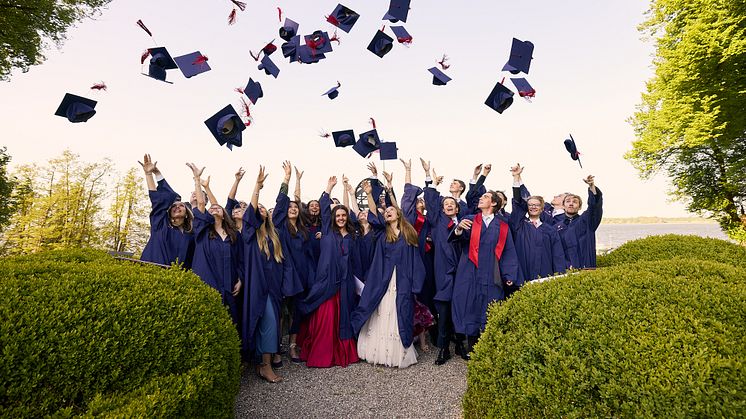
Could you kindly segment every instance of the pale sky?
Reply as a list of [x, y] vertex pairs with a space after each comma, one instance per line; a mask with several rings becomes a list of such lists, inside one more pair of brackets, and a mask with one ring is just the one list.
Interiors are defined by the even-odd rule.
[[[338, 31], [341, 43], [319, 63], [308, 65], [287, 62], [281, 55], [276, 6], [282, 7], [284, 15], [300, 23], [300, 34], [335, 30], [324, 18], [337, 6], [337, 0], [265, 2], [251, 2], [232, 27], [226, 21], [233, 4], [229, 0], [177, 1], [130, 0], [112, 2], [98, 19], [85, 21], [71, 30], [62, 50], [50, 49], [47, 60], [26, 73], [14, 73], [9, 83], [0, 83], [0, 126], [14, 165], [49, 160], [68, 148], [90, 162], [109, 156], [123, 173], [149, 152], [174, 188], [184, 196], [192, 187], [187, 160], [205, 166], [219, 200], [223, 201], [238, 166], [248, 170], [238, 196], [248, 198], [260, 163], [268, 165], [269, 178], [260, 200], [271, 206], [282, 176], [281, 161], [287, 159], [304, 170], [303, 199], [318, 198], [329, 176], [347, 174], [355, 184], [367, 174], [366, 161], [349, 148], [335, 148], [331, 138], [320, 138], [318, 132], [353, 129], [357, 135], [372, 128], [367, 119], [375, 118], [382, 141], [397, 141], [400, 157], [413, 158], [413, 183], [421, 184], [424, 179], [418, 157], [429, 159], [440, 175], [468, 180], [476, 163], [492, 163], [493, 169], [487, 187], [507, 190], [511, 183], [508, 167], [518, 162], [525, 166], [524, 179], [531, 192], [549, 197], [562, 190], [586, 194], [582, 178], [592, 173], [605, 196], [605, 216], [687, 216], [681, 204], [667, 202], [665, 178], [643, 182], [623, 156], [634, 139], [633, 129], [626, 121], [634, 113], [647, 79], [651, 78], [653, 44], [636, 31], [649, 2], [636, 0], [598, 1], [589, 0], [524, 2], [413, 0], [407, 23], [401, 23], [414, 38], [410, 48], [398, 44], [382, 59], [365, 50], [377, 29], [391, 24], [382, 20], [388, 0], [349, 0], [342, 3], [362, 15], [349, 34]], [[243, 147], [231, 151], [218, 145], [203, 122], [229, 103], [240, 111], [240, 96], [232, 89], [245, 86], [250, 76], [261, 83], [265, 94], [252, 109], [254, 123], [243, 132]], [[509, 73], [500, 71], [509, 56], [512, 37], [535, 43], [530, 73], [512, 77], [526, 77], [538, 93], [531, 103], [515, 95], [514, 104], [500, 115], [483, 104], [495, 83], [505, 77], [505, 85], [514, 90]], [[186, 80], [178, 69], [167, 72], [170, 85], [139, 75], [148, 68], [138, 62], [143, 49], [164, 45], [174, 57], [199, 50], [209, 58], [211, 71]], [[53, 114], [66, 91], [98, 100], [97, 114], [86, 123], [73, 124]], [[282, 70], [276, 80], [259, 69], [247, 50], [255, 51], [274, 38], [279, 50], [270, 57]], [[429, 71], [445, 52], [449, 57], [451, 83], [434, 87]], [[564, 149], [563, 141], [571, 132], [582, 154], [582, 171]], [[393, 171], [399, 195], [404, 172], [399, 161], [386, 163], [386, 169]], [[333, 101], [320, 94], [341, 81], [340, 95]], [[156, 43], [134, 23], [141, 18], [153, 33]], [[109, 91], [95, 92], [88, 88], [98, 81], [106, 82]], [[383, 167], [375, 153], [370, 160]]]

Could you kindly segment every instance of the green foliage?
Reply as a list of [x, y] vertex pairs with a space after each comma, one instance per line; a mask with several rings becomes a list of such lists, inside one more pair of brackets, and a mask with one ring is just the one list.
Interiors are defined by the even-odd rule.
[[491, 306], [487, 328], [476, 347], [468, 368], [468, 388], [463, 402], [465, 417], [495, 417], [518, 418], [554, 417], [578, 418], [598, 417], [743, 417], [746, 410], [746, 367], [743, 356], [746, 351], [746, 270], [710, 261], [674, 259], [619, 266], [586, 272], [526, 287], [503, 304]]
[[671, 235], [652, 236], [627, 242], [623, 245], [609, 253], [598, 257], [596, 264], [600, 267], [614, 266], [642, 261], [651, 261], [664, 260], [679, 257], [713, 261], [732, 265], [737, 267], [746, 268], [746, 248], [723, 240], [693, 236]]
[[746, 227], [746, 120], [743, 116], [746, 103], [746, 2], [739, 0], [652, 0], [647, 20], [639, 29], [657, 38], [655, 76], [649, 82], [641, 104], [631, 121], [636, 131], [637, 139], [626, 156], [645, 179], [661, 171], [670, 177], [673, 186], [672, 196], [686, 203], [689, 210], [718, 220], [726, 233], [738, 225]]
[[7, 153], [6, 147], [2, 147], [0, 150], [0, 199], [5, 204], [0, 206], [0, 232], [7, 223], [15, 210], [15, 206], [11, 196], [16, 183], [14, 178], [10, 176], [7, 170], [8, 163], [10, 162], [11, 158]]
[[149, 225], [146, 221], [150, 209], [146, 205], [148, 199], [142, 187], [143, 180], [134, 166], [127, 172], [125, 176], [120, 178], [115, 185], [111, 204], [108, 211], [108, 215], [111, 221], [105, 225], [103, 231], [108, 248], [117, 252], [122, 252], [128, 250], [142, 251], [149, 235]]
[[69, 0], [63, 1], [41, 0], [15, 0], [0, 2], [0, 80], [8, 79], [12, 70], [16, 68], [27, 71], [29, 66], [37, 64], [44, 60], [43, 50], [50, 42], [59, 45], [65, 38], [67, 29], [81, 19], [94, 16], [97, 10], [109, 3], [111, 0]]
[[137, 265], [116, 261], [104, 253], [90, 250], [50, 252], [0, 260], [0, 417], [31, 417], [85, 415], [89, 416], [146, 417], [232, 417], [235, 397], [239, 386], [239, 341], [236, 330], [218, 294], [203, 284], [192, 272]]

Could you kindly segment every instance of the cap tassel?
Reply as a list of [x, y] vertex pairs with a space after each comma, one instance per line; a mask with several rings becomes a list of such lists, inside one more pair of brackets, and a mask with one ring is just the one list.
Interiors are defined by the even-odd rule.
[[137, 25], [145, 31], [148, 35], [152, 37], [152, 34], [150, 30], [146, 27], [142, 21], [143, 20], [137, 20]]
[[278, 19], [281, 24], [282, 22], [282, 15], [283, 13], [281, 8], [279, 7], [277, 7], [278, 13]]
[[376, 129], [376, 123], [374, 119], [374, 118], [370, 117], [372, 118], [369, 118], [369, 121], [373, 127], [373, 129]]
[[256, 61], [259, 61], [259, 56], [260, 58], [261, 51], [255, 55], [250, 49], [249, 52], [249, 53], [252, 58]]
[[101, 81], [103, 82], [97, 83], [90, 87], [90, 89], [95, 90], [102, 90], [106, 91], [107, 89], [105, 82]]
[[319, 132], [319, 136], [323, 138], [328, 138], [332, 135], [330, 133], [324, 130], [323, 130]]
[[339, 26], [339, 22], [337, 18], [335, 16], [329, 15], [327, 16], [326, 17], [326, 21], [331, 24], [338, 27]]
[[236, 92], [242, 94], [244, 94], [244, 89], [242, 87], [238, 87], [233, 90]]
[[199, 65], [204, 63], [208, 61], [208, 57], [203, 55], [199, 55], [194, 61], [192, 64], [193, 65]]
[[410, 36], [406, 36], [408, 37], [397, 37], [397, 41], [402, 44], [408, 47], [409, 47], [412, 42], [413, 38]]
[[330, 42], [336, 41], [339, 44], [337, 45], [341, 44], [341, 42], [338, 36], [337, 31], [338, 30], [335, 30], [332, 37], [330, 38]]
[[250, 111], [249, 105], [242, 96], [241, 100], [242, 102], [244, 115], [247, 119], [248, 120], [244, 123], [245, 125], [246, 126], [250, 126], [253, 121], [253, 117], [251, 116]]
[[447, 70], [450, 66], [450, 64], [448, 64], [444, 63], [448, 60], [448, 58], [446, 54], [443, 54], [441, 61], [436, 62], [441, 66], [442, 70]]
[[235, 0], [231, 0], [232, 3], [242, 11], [244, 11], [246, 7], [246, 3], [244, 2], [239, 1]]
[[273, 43], [274, 40], [270, 42], [261, 50], [266, 54], [264, 55], [268, 55], [272, 53], [277, 50], [277, 45], [276, 47]]
[[337, 82], [337, 88], [340, 88], [341, 86], [341, 84], [338, 80]]
[[228, 17], [228, 24], [231, 25], [235, 24], [237, 15], [237, 11], [234, 7]]
[[150, 55], [150, 50], [146, 50], [142, 53], [141, 57], [140, 62], [141, 60], [141, 65], [145, 63], [144, 62]]

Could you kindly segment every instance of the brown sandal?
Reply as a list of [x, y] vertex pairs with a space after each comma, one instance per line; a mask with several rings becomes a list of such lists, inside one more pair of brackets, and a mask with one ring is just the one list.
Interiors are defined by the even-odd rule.
[[262, 364], [259, 364], [257, 369], [256, 372], [259, 377], [266, 381], [270, 383], [278, 383], [282, 381], [284, 380], [281, 376], [277, 376], [277, 374], [275, 379], [271, 379], [263, 375], [261, 371], [261, 367], [267, 366], [269, 364], [264, 363], [260, 363]]

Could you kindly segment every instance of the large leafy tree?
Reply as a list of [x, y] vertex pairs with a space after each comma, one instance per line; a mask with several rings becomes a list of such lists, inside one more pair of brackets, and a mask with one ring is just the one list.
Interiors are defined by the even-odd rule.
[[149, 236], [149, 226], [147, 219], [150, 207], [146, 205], [148, 199], [144, 192], [143, 186], [144, 182], [137, 169], [133, 167], [122, 177], [117, 180], [111, 197], [111, 202], [108, 212], [108, 219], [103, 232], [107, 248], [117, 252], [128, 252], [137, 253], [141, 252], [145, 245]]
[[744, 209], [746, 202], [746, 2], [742, 0], [653, 0], [646, 20], [639, 29], [656, 39], [655, 75], [647, 84], [647, 90], [632, 120], [637, 137], [626, 157], [636, 167], [644, 179], [662, 171], [671, 178], [673, 198], [686, 203], [688, 210], [715, 218], [732, 237], [743, 239], [746, 229], [746, 217]]
[[81, 19], [92, 16], [103, 6], [107, 4], [112, 0], [0, 0], [0, 81], [8, 78], [12, 70], [16, 68], [26, 71], [29, 66], [40, 63], [44, 60], [43, 50], [51, 44], [60, 45], [65, 38], [67, 29]]

